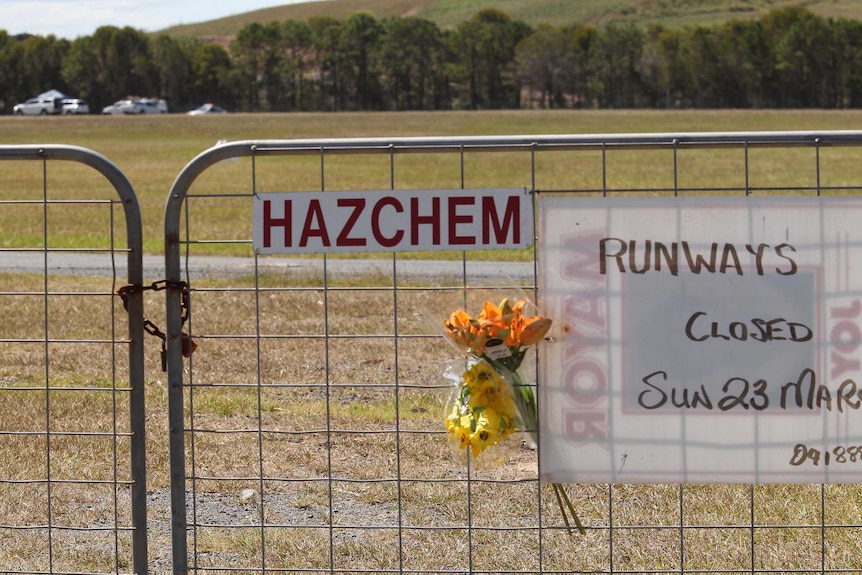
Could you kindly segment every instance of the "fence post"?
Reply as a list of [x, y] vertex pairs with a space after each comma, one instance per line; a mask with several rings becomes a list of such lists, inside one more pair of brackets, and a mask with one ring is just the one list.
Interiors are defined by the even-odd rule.
[[198, 175], [211, 165], [224, 159], [253, 153], [246, 146], [224, 145], [217, 154], [204, 152], [187, 165], [177, 177], [169, 193], [165, 211], [165, 252], [166, 292], [166, 339], [165, 362], [168, 384], [169, 461], [170, 469], [172, 565], [174, 575], [185, 575], [188, 571], [188, 557], [186, 499], [185, 442], [182, 338], [183, 334], [183, 309], [184, 287], [181, 269], [180, 236], [180, 217], [186, 198], [187, 191]]

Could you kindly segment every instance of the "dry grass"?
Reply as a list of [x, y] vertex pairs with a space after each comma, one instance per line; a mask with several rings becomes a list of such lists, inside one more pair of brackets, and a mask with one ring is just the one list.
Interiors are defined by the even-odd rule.
[[[449, 306], [452, 294], [419, 290], [399, 292], [401, 323], [397, 365], [392, 336], [392, 292], [352, 289], [347, 281], [324, 292], [313, 284], [299, 292], [297, 283], [265, 277], [266, 290], [255, 294], [251, 281], [201, 281], [194, 283], [192, 320], [201, 345], [188, 369], [192, 390], [186, 395], [190, 521], [197, 523], [189, 539], [198, 573], [210, 573], [209, 567], [251, 573], [262, 566], [303, 571], [334, 568], [357, 573], [391, 569], [441, 571], [480, 570], [530, 572], [539, 571], [537, 459], [517, 438], [493, 449], [468, 478], [464, 462], [451, 453], [440, 428], [447, 388], [440, 375], [451, 351], [426, 322], [411, 312]], [[823, 528], [858, 524], [862, 495], [857, 486], [828, 486], [824, 489], [826, 517], [820, 517], [820, 486], [652, 485], [577, 485], [569, 490], [590, 530], [586, 536], [567, 536], [550, 491], [542, 492], [542, 570], [572, 572], [615, 570], [679, 570], [682, 540], [686, 570], [733, 571], [754, 568], [779, 572], [791, 569], [819, 570], [823, 556], [828, 567], [860, 568], [858, 527]], [[51, 383], [79, 390], [43, 392], [44, 352], [22, 343], [6, 343], [3, 352], [0, 397], [15, 409], [2, 412], [2, 431], [44, 430], [47, 404], [54, 431], [110, 430], [114, 424], [113, 393], [104, 393], [107, 361], [79, 361], [80, 350], [69, 344], [51, 352]], [[157, 342], [149, 339], [147, 378], [149, 487], [152, 572], [167, 573], [170, 565], [166, 391], [157, 361]], [[48, 494], [42, 482], [47, 453], [44, 436], [5, 436], [0, 444], [0, 478], [21, 483], [0, 482], [0, 513], [4, 525], [47, 525]], [[59, 483], [51, 490], [51, 524], [76, 527], [111, 526], [128, 524], [128, 489], [101, 485]], [[111, 478], [115, 454], [121, 480], [128, 472], [126, 439], [58, 436], [51, 441], [52, 477], [88, 481]], [[107, 532], [54, 531], [54, 568], [100, 573], [115, 569], [115, 556], [128, 557], [131, 537], [121, 530], [117, 538]], [[43, 569], [48, 546], [42, 530], [1, 530], [0, 569]], [[80, 299], [78, 312], [100, 321], [112, 304], [96, 297]], [[91, 287], [92, 279], [56, 278], [55, 289], [70, 292]], [[2, 317], [14, 317], [16, 308], [37, 314], [15, 298], [0, 298]], [[127, 426], [124, 393], [118, 392], [118, 430]], [[1, 283], [29, 287], [34, 278], [3, 275]], [[331, 339], [321, 339], [324, 296], [328, 307]], [[28, 331], [14, 320], [2, 336], [27, 337]], [[610, 501], [613, 505], [613, 548], [609, 545]], [[148, 309], [158, 307], [158, 298], [148, 297]], [[264, 339], [254, 338], [258, 319]], [[821, 556], [821, 533], [827, 546]]]

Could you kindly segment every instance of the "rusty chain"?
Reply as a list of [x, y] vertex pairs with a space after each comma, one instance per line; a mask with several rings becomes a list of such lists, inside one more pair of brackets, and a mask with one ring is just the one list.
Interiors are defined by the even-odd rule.
[[[158, 280], [148, 285], [136, 284], [129, 284], [121, 287], [117, 290], [117, 294], [122, 300], [124, 309], [128, 312], [128, 297], [132, 294], [142, 293], [146, 291], [161, 291], [171, 287], [179, 288], [181, 295], [181, 307], [182, 311], [181, 324], [185, 326], [189, 313], [189, 287], [186, 281], [174, 282], [167, 280]], [[143, 330], [161, 340], [161, 357], [162, 369], [166, 372], [166, 345], [167, 335], [152, 321], [144, 316], [143, 321]], [[197, 347], [197, 343], [191, 336], [183, 331], [182, 336], [182, 350], [183, 356], [188, 358]]]

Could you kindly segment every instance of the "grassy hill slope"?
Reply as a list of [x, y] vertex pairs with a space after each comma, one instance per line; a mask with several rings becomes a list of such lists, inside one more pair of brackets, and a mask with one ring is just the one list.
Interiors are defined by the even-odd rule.
[[174, 36], [187, 36], [203, 38], [228, 38], [251, 22], [265, 23], [292, 19], [305, 21], [314, 16], [328, 16], [341, 19], [356, 11], [367, 11], [379, 18], [417, 16], [434, 21], [442, 28], [447, 29], [472, 16], [481, 9], [491, 7], [499, 9], [534, 26], [542, 22], [558, 25], [573, 22], [578, 22], [599, 25], [610, 22], [633, 22], [640, 24], [659, 23], [668, 27], [681, 27], [689, 25], [712, 25], [732, 19], [748, 19], [761, 17], [771, 10], [794, 5], [803, 5], [815, 14], [825, 17], [854, 19], [862, 21], [862, 3], [858, 0], [318, 0], [263, 9], [214, 20], [171, 27], [163, 31]]

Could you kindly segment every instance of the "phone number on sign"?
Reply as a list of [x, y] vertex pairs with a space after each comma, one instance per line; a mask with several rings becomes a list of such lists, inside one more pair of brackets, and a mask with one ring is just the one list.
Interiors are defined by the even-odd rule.
[[804, 444], [797, 444], [794, 448], [793, 455], [788, 463], [794, 466], [800, 466], [807, 462], [817, 466], [822, 461], [824, 465], [862, 462], [862, 445], [858, 446], [836, 446], [830, 450], [822, 451], [818, 449], [810, 447]]

